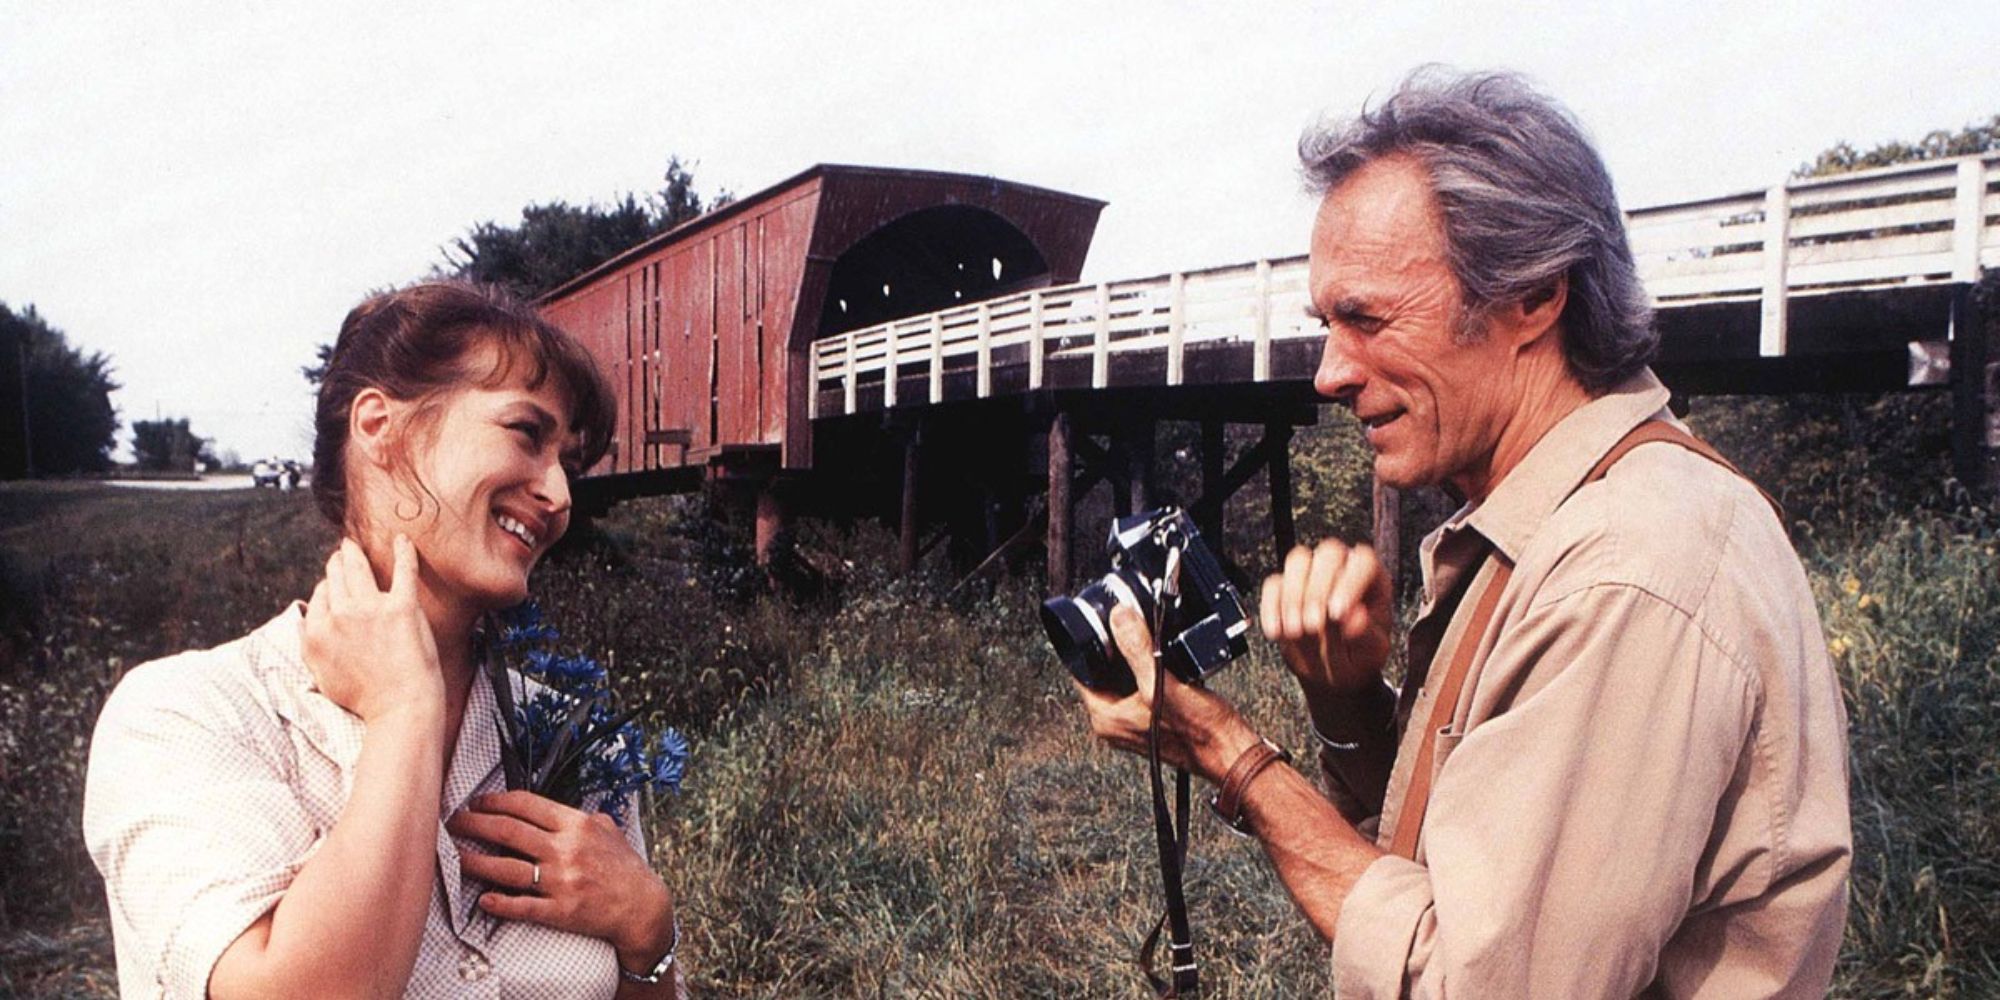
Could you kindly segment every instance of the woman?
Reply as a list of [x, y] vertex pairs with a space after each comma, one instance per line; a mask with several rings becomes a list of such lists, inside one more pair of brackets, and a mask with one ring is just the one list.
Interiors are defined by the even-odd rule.
[[344, 536], [310, 597], [239, 641], [137, 667], [109, 698], [93, 739], [83, 822], [89, 849], [106, 880], [124, 996], [678, 996], [674, 898], [647, 863], [635, 808], [623, 832], [607, 818], [503, 787], [493, 696], [475, 661], [475, 628], [485, 614], [525, 600], [530, 569], [568, 525], [571, 479], [609, 447], [613, 400], [587, 353], [525, 305], [462, 283], [432, 283], [370, 298], [346, 317], [322, 383], [316, 415], [314, 498]]

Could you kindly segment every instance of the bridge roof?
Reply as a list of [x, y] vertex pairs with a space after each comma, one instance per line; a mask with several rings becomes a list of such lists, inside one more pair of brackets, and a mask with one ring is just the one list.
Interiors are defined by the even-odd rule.
[[[540, 300], [543, 304], [554, 302], [631, 263], [662, 248], [697, 237], [763, 205], [782, 198], [817, 180], [845, 186], [850, 182], [907, 187], [964, 186], [981, 187], [994, 194], [1048, 204], [1065, 205], [1093, 216], [1108, 204], [1102, 200], [989, 176], [941, 171], [822, 163], [708, 212], [623, 251], [544, 294]], [[853, 220], [864, 232], [889, 219]], [[1083, 240], [1087, 249], [1088, 233]]]

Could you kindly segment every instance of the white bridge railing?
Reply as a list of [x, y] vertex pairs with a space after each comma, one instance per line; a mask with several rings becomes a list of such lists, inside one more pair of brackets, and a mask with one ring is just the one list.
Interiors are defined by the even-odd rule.
[[[1628, 214], [1628, 231], [1638, 268], [1658, 309], [1724, 302], [1761, 302], [1760, 353], [1770, 357], [1787, 353], [1787, 299], [1840, 292], [1970, 282], [1985, 268], [2000, 267], [2000, 154], [1988, 154], [1794, 181], [1761, 191], [1636, 210]], [[1040, 389], [1049, 360], [1089, 358], [1092, 388], [1109, 386], [1113, 354], [1165, 352], [1165, 386], [1183, 384], [1188, 347], [1238, 346], [1250, 352], [1252, 381], [1267, 381], [1274, 343], [1322, 335], [1307, 315], [1306, 259], [1302, 256], [1131, 280], [1040, 289], [873, 326], [815, 342], [811, 355], [811, 417], [855, 412], [859, 386], [881, 386], [881, 406], [942, 401], [946, 374], [975, 373], [977, 397], [993, 395], [995, 365], [1026, 366], [1026, 389]], [[899, 380], [888, 373], [928, 373], [925, 398], [898, 400]], [[821, 404], [821, 394], [839, 388], [843, 406], [831, 412]]]

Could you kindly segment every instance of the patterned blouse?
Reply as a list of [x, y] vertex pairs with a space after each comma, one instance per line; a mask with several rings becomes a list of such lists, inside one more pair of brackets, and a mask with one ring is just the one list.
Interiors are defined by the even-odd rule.
[[[349, 794], [365, 725], [315, 691], [300, 652], [303, 605], [296, 604], [247, 636], [219, 647], [153, 661], [129, 672], [106, 703], [92, 741], [82, 824], [89, 852], [106, 881], [121, 994], [126, 997], [202, 998], [221, 952], [277, 902], [337, 819]], [[406, 993], [407, 997], [563, 998], [612, 997], [620, 981], [609, 943], [525, 922], [498, 922], [475, 906], [484, 884], [460, 872], [460, 852], [478, 845], [449, 835], [442, 823], [476, 795], [504, 791], [494, 699], [486, 684], [473, 684], [439, 804], [434, 886], [421, 946]], [[635, 851], [646, 853], [636, 809], [627, 809], [625, 831]]]

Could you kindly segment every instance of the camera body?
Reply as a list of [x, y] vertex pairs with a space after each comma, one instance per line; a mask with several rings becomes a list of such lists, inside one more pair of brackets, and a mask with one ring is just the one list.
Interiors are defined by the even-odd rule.
[[1196, 684], [1247, 650], [1249, 624], [1239, 595], [1186, 512], [1171, 506], [1114, 520], [1108, 544], [1113, 569], [1071, 597], [1056, 597], [1044, 602], [1041, 617], [1053, 647], [1071, 674], [1087, 687], [1120, 695], [1137, 690], [1133, 672], [1110, 635], [1110, 609], [1121, 603], [1132, 605], [1152, 624], [1156, 610], [1163, 611], [1159, 642], [1166, 668], [1184, 682]]

